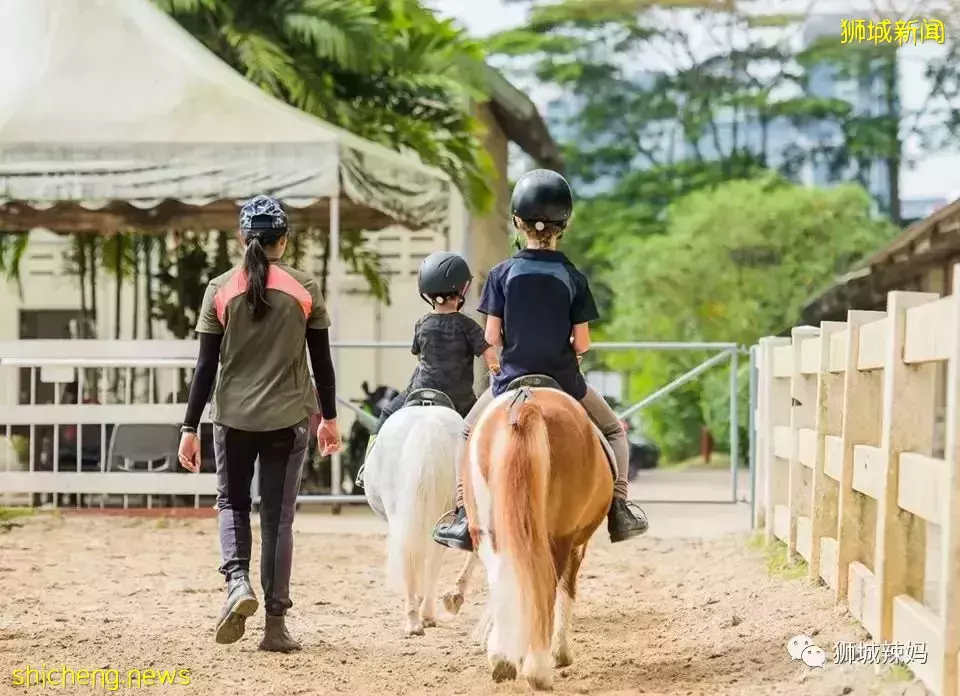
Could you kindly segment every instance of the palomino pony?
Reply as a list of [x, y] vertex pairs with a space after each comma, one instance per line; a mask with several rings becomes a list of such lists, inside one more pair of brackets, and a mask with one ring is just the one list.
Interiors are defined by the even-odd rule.
[[[457, 443], [464, 424], [462, 417], [450, 407], [418, 404], [434, 402], [419, 400], [415, 391], [406, 404], [385, 422], [364, 464], [364, 491], [370, 507], [389, 524], [386, 568], [388, 585], [404, 592], [406, 598], [404, 631], [408, 635], [424, 635], [424, 628], [435, 626], [436, 588], [445, 549], [432, 540], [432, 531], [437, 519], [454, 506], [456, 493], [455, 468]], [[448, 612], [457, 613], [462, 605], [464, 592], [476, 558], [471, 553], [457, 582], [457, 591], [442, 597]], [[443, 395], [433, 392], [433, 397], [443, 403]]]
[[568, 638], [576, 592], [577, 577], [589, 540], [605, 518], [611, 502], [614, 479], [605, 448], [583, 407], [573, 398], [558, 389], [521, 387], [498, 396], [482, 414], [468, 441], [469, 461], [465, 484], [465, 499], [474, 545], [486, 569], [490, 591], [487, 610], [487, 653], [495, 682], [516, 678], [519, 670], [535, 690], [552, 689], [553, 668], [572, 664]]

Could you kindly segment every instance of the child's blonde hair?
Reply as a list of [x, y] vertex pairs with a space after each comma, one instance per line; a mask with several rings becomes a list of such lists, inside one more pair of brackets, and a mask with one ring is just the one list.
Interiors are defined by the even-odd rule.
[[519, 231], [528, 237], [535, 239], [540, 246], [545, 246], [550, 244], [554, 237], [558, 237], [562, 235], [566, 227], [566, 223], [536, 222], [525, 221], [515, 217], [514, 220], [515, 225]]

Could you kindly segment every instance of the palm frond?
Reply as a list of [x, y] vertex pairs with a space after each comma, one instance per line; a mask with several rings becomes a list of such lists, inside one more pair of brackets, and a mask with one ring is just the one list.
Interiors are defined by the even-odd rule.
[[312, 48], [316, 57], [331, 61], [346, 70], [360, 71], [374, 66], [379, 57], [376, 39], [378, 25], [369, 7], [350, 0], [302, 0], [297, 7], [282, 17], [283, 29], [288, 36]]
[[0, 233], [0, 277], [16, 284], [19, 297], [23, 298], [23, 291], [21, 279], [21, 269], [22, 261], [29, 244], [29, 235], [25, 233]]
[[415, 0], [153, 0], [214, 53], [267, 92], [303, 110], [367, 138], [397, 149], [409, 149], [449, 174], [475, 211], [487, 211], [493, 194], [488, 182], [494, 180], [490, 158], [483, 148], [483, 134], [471, 115], [472, 102], [488, 99], [483, 47], [449, 20], [441, 20]]
[[223, 36], [234, 51], [239, 62], [243, 66], [245, 77], [275, 95], [279, 94], [281, 85], [286, 81], [295, 80], [297, 74], [292, 59], [281, 46], [270, 37], [256, 32], [241, 30], [231, 25], [227, 25], [222, 28]]
[[216, 11], [218, 5], [220, 0], [153, 0], [155, 5], [165, 12], [169, 14], [177, 13], [194, 14], [204, 10], [211, 11]]

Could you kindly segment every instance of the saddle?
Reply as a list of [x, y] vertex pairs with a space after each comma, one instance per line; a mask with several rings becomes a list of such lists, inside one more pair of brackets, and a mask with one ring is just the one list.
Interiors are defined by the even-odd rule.
[[[532, 374], [515, 378], [508, 384], [507, 392], [518, 390], [512, 399], [511, 404], [509, 420], [511, 424], [515, 422], [517, 407], [532, 396], [529, 391], [530, 388], [542, 388], [563, 391], [558, 382], [547, 375]], [[605, 453], [615, 481], [617, 476], [617, 466], [613, 450], [606, 438], [593, 420], [589, 419], [595, 433], [598, 438]]]
[[439, 406], [457, 410], [450, 397], [441, 391], [435, 389], [425, 388], [420, 388], [412, 391], [407, 395], [401, 408], [409, 406]]

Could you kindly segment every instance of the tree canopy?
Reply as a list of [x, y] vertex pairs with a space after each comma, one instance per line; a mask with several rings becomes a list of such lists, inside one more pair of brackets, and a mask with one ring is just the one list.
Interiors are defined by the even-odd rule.
[[[666, 233], [645, 238], [625, 236], [616, 244], [620, 261], [607, 272], [607, 283], [616, 290], [608, 332], [613, 337], [634, 340], [735, 342], [745, 346], [790, 327], [807, 300], [849, 266], [896, 232], [891, 222], [872, 215], [870, 197], [855, 183], [824, 190], [798, 186], [773, 175], [723, 183], [715, 188], [691, 193], [670, 205]], [[719, 448], [728, 444], [728, 378], [724, 371], [715, 370], [648, 408], [645, 423], [670, 458], [683, 458], [694, 453], [701, 422], [710, 426]], [[631, 390], [638, 394], [650, 393], [710, 356], [691, 351], [683, 353], [618, 354], [604, 358], [606, 363], [631, 374]], [[740, 426], [746, 428], [746, 371], [741, 375]]]
[[492, 204], [493, 163], [482, 143], [483, 130], [472, 112], [472, 99], [486, 98], [484, 48], [448, 20], [442, 20], [414, 0], [153, 0], [216, 55], [267, 92], [303, 110], [375, 142], [416, 152], [424, 161], [447, 172], [475, 211], [487, 212]]

